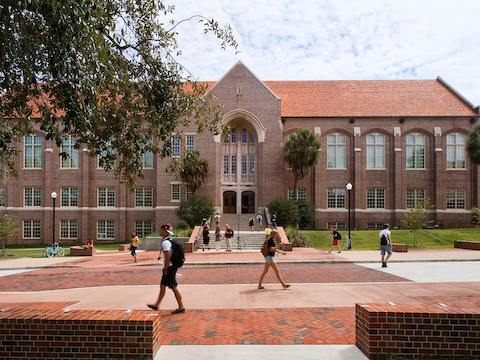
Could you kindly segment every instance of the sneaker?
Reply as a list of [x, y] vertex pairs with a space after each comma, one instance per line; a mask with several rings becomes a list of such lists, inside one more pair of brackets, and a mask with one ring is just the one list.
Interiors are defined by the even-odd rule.
[[383, 262], [382, 264], [382, 268], [385, 268], [386, 267], [386, 263]]
[[178, 314], [185, 313], [185, 308], [177, 308], [177, 309], [172, 311], [171, 314]]
[[158, 310], [158, 306], [153, 305], [151, 304], [147, 304], [148, 307], [153, 310], [157, 311]]

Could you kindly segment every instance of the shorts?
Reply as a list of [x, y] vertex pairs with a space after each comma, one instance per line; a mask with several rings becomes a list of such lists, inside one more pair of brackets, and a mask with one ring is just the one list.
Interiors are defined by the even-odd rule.
[[338, 239], [333, 239], [333, 243], [332, 244], [333, 246], [337, 246], [338, 244]]
[[381, 245], [381, 255], [383, 256], [387, 253], [389, 254], [387, 255], [392, 255], [392, 249], [391, 244], [386, 244], [388, 245]]
[[171, 289], [173, 289], [177, 287], [176, 274], [177, 270], [175, 267], [171, 266], [167, 269], [167, 272], [162, 274], [161, 283], [161, 285], [163, 285]]
[[137, 247], [133, 246], [130, 246], [130, 251], [132, 256], [136, 256], [136, 253]]
[[270, 264], [275, 262], [275, 260], [274, 256], [268, 255], [264, 257], [266, 258], [265, 259], [266, 263], [269, 263]]

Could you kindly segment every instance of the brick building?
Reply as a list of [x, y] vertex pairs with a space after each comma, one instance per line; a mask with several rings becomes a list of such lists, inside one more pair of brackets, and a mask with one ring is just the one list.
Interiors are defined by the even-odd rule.
[[[181, 152], [195, 149], [209, 162], [210, 176], [198, 193], [210, 197], [221, 213], [253, 213], [277, 196], [290, 196], [294, 178], [283, 161], [282, 145], [290, 133], [298, 128], [307, 128], [317, 136], [321, 143], [320, 160], [307, 177], [299, 182], [299, 197], [314, 203], [316, 208], [316, 228], [325, 228], [332, 223], [342, 227], [347, 223], [347, 183], [352, 183], [351, 197], [353, 228], [373, 228], [385, 222], [399, 226], [407, 208], [429, 197], [435, 207], [432, 222], [441, 226], [467, 226], [472, 223], [469, 209], [479, 204], [478, 167], [472, 165], [465, 151], [466, 137], [479, 118], [479, 108], [472, 105], [440, 78], [434, 80], [362, 81], [261, 81], [239, 61], [219, 81], [209, 83], [209, 90], [223, 107], [224, 121], [230, 125], [231, 135], [214, 136], [209, 133], [196, 134], [194, 128], [185, 129], [181, 137], [173, 137], [173, 156], [180, 156]], [[167, 222], [178, 223], [174, 212], [181, 200], [188, 196], [188, 189], [165, 171], [169, 161], [146, 153], [144, 160], [144, 176], [136, 193], [119, 183], [111, 173], [105, 172], [84, 148], [73, 149], [74, 139], [65, 139], [63, 148], [73, 156], [61, 160], [60, 150], [38, 132], [26, 137], [17, 147], [18, 178], [6, 178], [0, 191], [0, 208], [3, 213], [15, 214], [22, 223], [18, 241], [27, 243], [52, 241], [52, 191], [58, 192], [55, 237], [65, 242], [91, 238], [101, 240], [126, 240], [133, 228], [142, 235], [156, 229], [155, 225]]]

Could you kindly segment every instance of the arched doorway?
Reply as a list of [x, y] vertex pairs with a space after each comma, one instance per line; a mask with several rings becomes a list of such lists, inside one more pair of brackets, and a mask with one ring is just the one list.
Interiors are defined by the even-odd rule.
[[255, 193], [252, 191], [243, 191], [241, 195], [242, 205], [242, 214], [246, 214], [255, 213]]
[[234, 191], [227, 191], [223, 192], [223, 213], [236, 213], [236, 192]]

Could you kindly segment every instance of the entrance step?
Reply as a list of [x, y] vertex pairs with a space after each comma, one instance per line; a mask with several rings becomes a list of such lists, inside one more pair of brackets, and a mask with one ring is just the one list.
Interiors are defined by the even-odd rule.
[[[250, 217], [253, 217], [255, 221], [256, 213], [250, 214], [225, 214], [221, 215], [220, 222], [221, 228], [223, 232], [226, 224], [228, 224], [236, 231], [239, 227], [241, 231], [247, 231], [251, 229], [248, 225]], [[263, 221], [260, 230], [263, 231], [265, 227], [265, 221]], [[257, 223], [254, 224], [254, 229], [257, 230]], [[212, 224], [213, 227], [213, 221]]]

